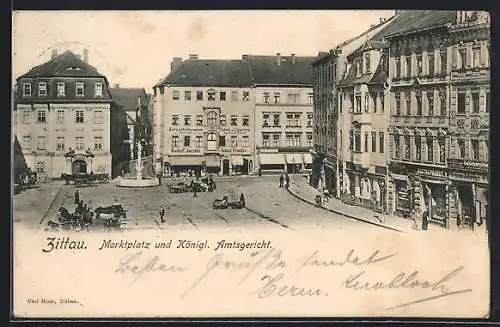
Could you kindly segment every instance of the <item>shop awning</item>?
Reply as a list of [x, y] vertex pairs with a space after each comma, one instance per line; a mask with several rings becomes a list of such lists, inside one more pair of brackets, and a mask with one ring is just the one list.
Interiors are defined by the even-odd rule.
[[185, 156], [183, 157], [170, 157], [170, 166], [197, 166], [202, 165], [203, 157], [193, 156]]
[[243, 165], [244, 164], [243, 159], [244, 158], [240, 155], [233, 155], [235, 156], [231, 156], [232, 165], [239, 166]]
[[304, 164], [312, 164], [313, 162], [312, 155], [309, 153], [305, 153], [301, 156], [303, 156], [303, 160]]
[[207, 156], [205, 159], [206, 163], [206, 167], [220, 167], [220, 161], [218, 156]]
[[287, 164], [302, 164], [302, 158], [301, 154], [296, 153], [294, 154], [287, 153], [285, 157], [286, 159]]
[[285, 162], [283, 154], [275, 153], [267, 153], [265, 154], [260, 154], [260, 164], [266, 164], [283, 165], [286, 163]]

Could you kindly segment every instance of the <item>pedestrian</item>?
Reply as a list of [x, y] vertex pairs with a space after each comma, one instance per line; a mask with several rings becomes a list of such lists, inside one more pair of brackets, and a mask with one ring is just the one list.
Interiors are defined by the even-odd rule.
[[422, 230], [428, 230], [428, 211], [425, 211], [423, 215], [422, 216]]
[[198, 184], [194, 184], [193, 186], [193, 190], [194, 194], [193, 192], [193, 197], [198, 197], [197, 194], [197, 192]]
[[323, 196], [324, 202], [328, 202], [329, 196], [329, 192], [327, 188], [324, 188], [323, 191]]
[[162, 179], [161, 173], [158, 173], [157, 176], [159, 183], [160, 187], [161, 185], [161, 177]]
[[240, 197], [240, 201], [243, 207], [245, 207], [245, 198], [243, 193], [241, 193]]
[[165, 211], [163, 207], [164, 206], [161, 206], [159, 214], [160, 213], [161, 224], [162, 223], [166, 222], [165, 221], [164, 217], [165, 215]]
[[279, 183], [280, 181], [279, 187], [282, 188], [283, 186], [284, 178], [282, 173], [280, 176]]
[[74, 195], [74, 204], [79, 204], [80, 200], [80, 197], [79, 192], [77, 189]]
[[287, 190], [289, 188], [290, 178], [288, 174], [288, 172], [285, 177], [286, 186]]
[[258, 172], [258, 176], [262, 176], [262, 172], [260, 167], [259, 166]]

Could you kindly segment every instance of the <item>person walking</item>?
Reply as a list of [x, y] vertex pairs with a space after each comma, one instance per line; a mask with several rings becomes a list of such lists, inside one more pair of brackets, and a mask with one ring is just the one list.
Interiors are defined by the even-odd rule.
[[160, 214], [161, 223], [164, 223], [165, 221], [165, 217], [164, 219], [165, 214], [165, 210], [164, 209], [162, 205], [159, 212]]
[[288, 190], [290, 182], [290, 178], [288, 174], [288, 172], [285, 177], [286, 187]]
[[428, 218], [429, 212], [427, 211], [426, 210], [422, 216], [422, 230], [428, 230]]
[[279, 187], [281, 188], [283, 187], [284, 179], [283, 174], [280, 175], [279, 183], [280, 181]]
[[245, 198], [243, 193], [241, 193], [240, 196], [240, 201], [243, 207], [245, 207]]
[[80, 197], [79, 192], [77, 189], [74, 195], [74, 204], [77, 204], [77, 206], [80, 202]]
[[192, 186], [193, 184], [193, 197], [198, 197], [197, 194], [198, 184], [194, 184], [193, 182]]

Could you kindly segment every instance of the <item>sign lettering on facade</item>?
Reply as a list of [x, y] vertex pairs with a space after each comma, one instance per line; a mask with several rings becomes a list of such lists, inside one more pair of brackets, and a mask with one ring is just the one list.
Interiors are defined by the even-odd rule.
[[488, 172], [488, 164], [483, 162], [471, 161], [466, 160], [462, 159], [448, 159], [449, 166], [450, 168], [461, 169], [470, 169], [477, 170], [483, 172]]
[[249, 149], [247, 148], [232, 148], [222, 147], [218, 149], [221, 151], [219, 152], [228, 153], [242, 153], [249, 152]]
[[238, 127], [223, 127], [220, 129], [222, 133], [242, 134], [246, 133], [250, 133], [251, 129], [250, 128]]
[[445, 178], [446, 176], [445, 172], [440, 170], [426, 169], [421, 168], [417, 170], [417, 174], [420, 175], [430, 176], [432, 177]]
[[203, 132], [203, 128], [199, 127], [169, 127], [169, 131], [172, 132], [184, 132], [188, 133]]
[[171, 151], [173, 153], [200, 153], [201, 151], [201, 149], [195, 148], [172, 148]]

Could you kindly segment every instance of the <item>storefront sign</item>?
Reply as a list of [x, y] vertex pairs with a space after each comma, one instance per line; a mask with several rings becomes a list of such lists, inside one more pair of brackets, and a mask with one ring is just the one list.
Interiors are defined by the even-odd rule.
[[234, 148], [223, 147], [219, 148], [220, 152], [227, 153], [242, 153], [249, 152], [248, 148]]
[[203, 128], [201, 127], [169, 127], [169, 132], [179, 132], [190, 133], [203, 132]]
[[173, 153], [200, 153], [201, 151], [201, 149], [195, 148], [190, 148], [184, 147], [186, 148], [172, 148], [171, 151]]
[[243, 134], [250, 133], [251, 129], [250, 128], [240, 127], [221, 127], [220, 131], [222, 132], [220, 133], [238, 134]]
[[455, 172], [450, 172], [450, 178], [452, 179], [456, 179], [473, 181], [477, 181], [481, 182], [488, 183], [488, 179], [487, 176], [483, 176], [468, 172], [457, 172], [453, 171]]
[[445, 172], [441, 170], [429, 169], [420, 168], [416, 170], [418, 175], [433, 177], [436, 178], [446, 178], [446, 174]]
[[488, 168], [489, 168], [487, 163], [474, 161], [470, 161], [463, 159], [455, 159], [449, 158], [448, 161], [449, 168], [460, 169], [470, 169], [479, 171], [484, 172], [488, 172]]

